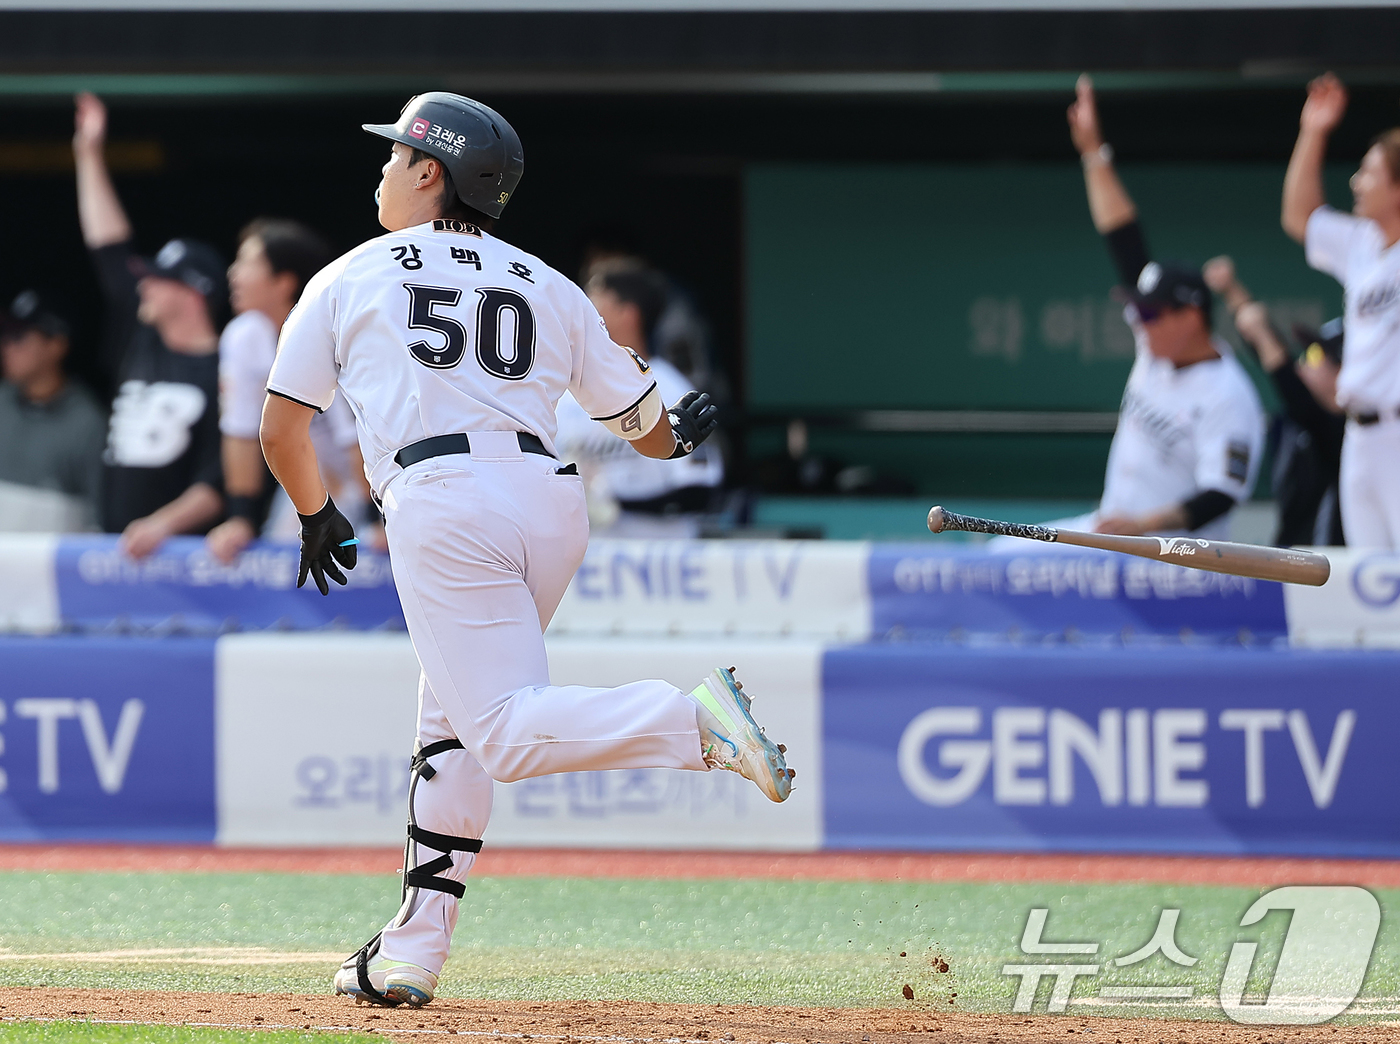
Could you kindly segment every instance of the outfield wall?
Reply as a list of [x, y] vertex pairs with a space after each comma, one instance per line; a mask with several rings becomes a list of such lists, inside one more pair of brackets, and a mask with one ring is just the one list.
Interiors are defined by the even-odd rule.
[[[806, 639], [612, 639], [553, 637], [549, 642], [552, 676], [562, 683], [604, 684], [655, 675], [689, 687], [715, 663], [737, 663], [769, 732], [788, 744], [799, 785], [791, 802], [775, 807], [735, 774], [653, 770], [575, 773], [499, 786], [489, 842], [509, 845], [813, 850], [819, 848], [1250, 852], [1400, 857], [1400, 813], [1383, 798], [1400, 784], [1394, 737], [1400, 732], [1400, 653], [1183, 646], [1131, 649], [906, 643], [827, 644]], [[211, 841], [232, 845], [392, 845], [401, 840], [418, 671], [406, 635], [346, 633], [147, 639], [56, 636], [0, 639], [3, 788], [0, 792], [0, 839]]]
[[[1093, 551], [952, 549], [836, 542], [598, 542], [592, 546], [546, 637], [555, 682], [597, 685], [658, 676], [688, 689], [715, 664], [737, 664], [767, 727], [788, 745], [799, 785], [790, 803], [773, 807], [737, 775], [659, 770], [575, 773], [499, 786], [489, 841], [509, 845], [813, 850], [832, 848], [1263, 852], [1400, 856], [1400, 815], [1379, 799], [1400, 782], [1392, 738], [1400, 732], [1400, 554], [1336, 552], [1333, 578], [1324, 589], [1290, 588]], [[294, 587], [296, 550], [259, 546], [225, 569], [188, 539], [139, 564], [121, 557], [110, 537], [0, 540], [0, 700], [0, 839], [210, 840], [229, 845], [381, 845], [401, 840], [418, 673], [384, 555], [364, 554], [350, 586], [327, 597]]]
[[[829, 641], [995, 637], [1012, 641], [1182, 639], [1269, 645], [1280, 639], [1305, 647], [1400, 647], [1400, 553], [1331, 548], [1333, 578], [1319, 590], [1190, 570], [1175, 564], [1083, 549], [1011, 541], [999, 554], [982, 546], [821, 541], [627, 541], [595, 540], [550, 627], [552, 636], [809, 637]], [[212, 560], [198, 538], [171, 539], [163, 551], [139, 563], [120, 555], [113, 537], [0, 536], [0, 632], [211, 635], [246, 630], [403, 630], [388, 557], [363, 549], [349, 586], [324, 599], [310, 587], [296, 590], [297, 549], [281, 545], [254, 545], [229, 567]]]

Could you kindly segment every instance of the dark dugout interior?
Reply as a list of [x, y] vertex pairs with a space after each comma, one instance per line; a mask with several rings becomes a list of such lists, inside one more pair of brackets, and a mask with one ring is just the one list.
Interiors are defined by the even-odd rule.
[[[526, 146], [526, 175], [497, 233], [572, 276], [590, 238], [627, 243], [689, 289], [712, 327], [714, 352], [734, 391], [733, 422], [742, 422], [744, 400], [742, 172], [752, 162], [1075, 162], [1063, 121], [1075, 71], [1132, 67], [1102, 96], [1103, 121], [1122, 160], [1261, 160], [1286, 163], [1307, 76], [1333, 65], [1353, 82], [1353, 105], [1334, 143], [1334, 156], [1358, 158], [1373, 132], [1400, 122], [1395, 76], [1381, 42], [1400, 38], [1400, 11], [1330, 10], [1058, 17], [732, 16], [341, 16], [6, 13], [0, 16], [0, 147], [1, 295], [32, 285], [64, 301], [78, 323], [72, 369], [101, 388], [95, 361], [101, 309], [78, 229], [70, 158], [71, 90], [106, 87], [116, 182], [144, 252], [177, 235], [200, 237], [231, 256], [238, 228], [257, 215], [289, 216], [308, 222], [345, 250], [377, 233], [372, 195], [385, 148], [358, 125], [391, 120], [414, 90], [456, 88], [494, 106], [514, 124]], [[841, 265], [840, 229], [861, 220], [861, 186], [811, 216], [832, 228], [832, 264]], [[456, 31], [463, 55], [446, 45]]]

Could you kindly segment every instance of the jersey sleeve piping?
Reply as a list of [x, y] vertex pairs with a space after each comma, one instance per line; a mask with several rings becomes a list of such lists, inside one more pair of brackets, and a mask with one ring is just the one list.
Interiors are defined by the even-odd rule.
[[637, 407], [643, 400], [657, 388], [657, 383], [653, 380], [646, 390], [635, 400], [627, 406], [613, 414], [608, 416], [591, 418], [599, 422], [604, 422], [617, 419], [621, 417]]
[[289, 394], [282, 392], [270, 387], [266, 389], [269, 394], [277, 396], [309, 409], [315, 410], [318, 414], [326, 412], [323, 409]]

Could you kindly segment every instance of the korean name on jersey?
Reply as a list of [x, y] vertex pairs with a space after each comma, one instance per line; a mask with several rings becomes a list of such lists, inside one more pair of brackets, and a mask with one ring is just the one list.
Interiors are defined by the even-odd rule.
[[329, 265], [312, 279], [284, 326], [267, 390], [323, 411], [332, 403], [337, 385], [355, 414], [370, 484], [378, 495], [396, 472], [393, 456], [402, 447], [431, 436], [472, 431], [534, 432], [553, 452], [558, 398], [568, 389], [595, 420], [621, 418], [646, 398], [656, 384], [631, 353], [611, 341], [596, 310], [580, 288], [536, 258], [462, 221], [439, 219], [369, 241]]

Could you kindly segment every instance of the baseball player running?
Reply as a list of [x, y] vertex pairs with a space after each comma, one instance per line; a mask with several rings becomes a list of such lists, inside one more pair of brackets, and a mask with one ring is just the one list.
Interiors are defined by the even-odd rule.
[[509, 124], [484, 104], [438, 91], [412, 98], [397, 123], [364, 128], [394, 143], [377, 192], [379, 222], [389, 233], [352, 250], [313, 278], [284, 326], [264, 408], [261, 437], [268, 463], [302, 516], [301, 578], [310, 574], [323, 594], [356, 562], [354, 529], [325, 492], [308, 432], [311, 417], [331, 405], [338, 387], [354, 413], [371, 488], [383, 506], [396, 585], [422, 671], [401, 907], [394, 919], [336, 973], [335, 991], [376, 1003], [421, 1005], [432, 999], [457, 917], [457, 905], [492, 809], [492, 783], [572, 771], [654, 767], [739, 771], [775, 802], [788, 798], [793, 773], [749, 713], [749, 699], [727, 670], [717, 669], [688, 694], [658, 679], [609, 688], [551, 685], [542, 633], [584, 555], [588, 534], [582, 481], [553, 455], [556, 404], [566, 389], [596, 419], [648, 457], [686, 456], [713, 431], [716, 413], [705, 395], [691, 392], [667, 410], [636, 357], [609, 339], [599, 315], [579, 288], [537, 259], [490, 234], [523, 173], [523, 148]]

